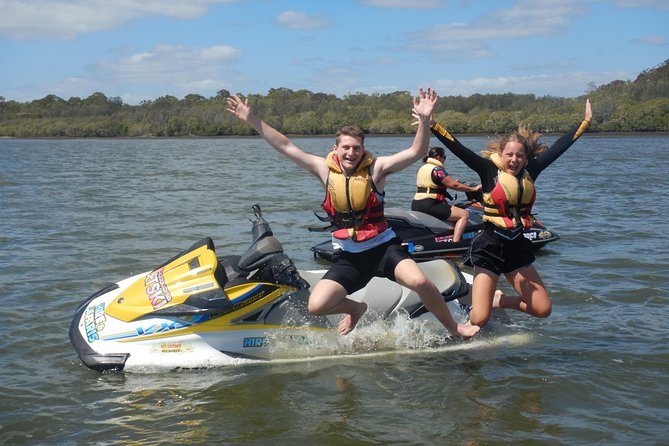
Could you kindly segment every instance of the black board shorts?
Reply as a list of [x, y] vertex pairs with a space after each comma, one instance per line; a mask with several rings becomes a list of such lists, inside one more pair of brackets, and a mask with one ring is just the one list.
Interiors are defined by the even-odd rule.
[[446, 202], [429, 198], [417, 200], [412, 200], [411, 209], [415, 211], [422, 212], [443, 220], [447, 220], [450, 216], [452, 212], [451, 209], [451, 205]]
[[363, 252], [354, 253], [338, 250], [333, 255], [333, 264], [322, 278], [332, 280], [343, 286], [349, 295], [363, 288], [374, 276], [385, 277], [395, 282], [394, 272], [397, 265], [403, 260], [412, 258], [404, 245], [403, 247], [400, 239], [396, 237], [387, 242]]
[[477, 235], [472, 241], [470, 249], [469, 258], [466, 263], [472, 265], [485, 269], [497, 275], [509, 273], [531, 265], [535, 260], [531, 241], [524, 237], [521, 232], [517, 237], [510, 239], [498, 234], [492, 225], [486, 224], [484, 230]]

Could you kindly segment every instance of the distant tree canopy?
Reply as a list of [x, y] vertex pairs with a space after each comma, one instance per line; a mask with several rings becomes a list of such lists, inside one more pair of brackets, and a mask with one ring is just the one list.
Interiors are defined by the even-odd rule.
[[[576, 98], [565, 98], [512, 93], [441, 97], [435, 111], [435, 118], [455, 133], [503, 133], [523, 124], [545, 133], [568, 131], [582, 117], [586, 96], [593, 102], [594, 116], [591, 130], [605, 132], [642, 132], [669, 131], [669, 59], [662, 64], [643, 72], [633, 81], [616, 81], [598, 87], [592, 83], [584, 96]], [[0, 96], [0, 136], [13, 137], [135, 137], [150, 136], [165, 137], [254, 135], [254, 130], [240, 122], [226, 111], [226, 98], [232, 95], [226, 90], [222, 90], [209, 99], [197, 94], [190, 94], [181, 99], [171, 96], [164, 96], [135, 106], [126, 104], [118, 97], [110, 97], [98, 92], [84, 99], [75, 97], [65, 100], [53, 95], [23, 104]], [[339, 98], [331, 94], [283, 88], [270, 89], [267, 95], [249, 94], [248, 98], [258, 115], [283, 133], [297, 135], [311, 135], [332, 134], [343, 125], [356, 124], [369, 134], [409, 134], [415, 131], [410, 113], [412, 93], [405, 91], [382, 94], [355, 93]]]

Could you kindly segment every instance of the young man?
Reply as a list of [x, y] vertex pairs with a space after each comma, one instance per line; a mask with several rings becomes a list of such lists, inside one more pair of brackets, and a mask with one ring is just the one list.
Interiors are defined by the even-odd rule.
[[373, 276], [386, 277], [418, 293], [425, 305], [451, 333], [466, 338], [472, 337], [479, 331], [479, 327], [456, 323], [436, 286], [430, 281], [402, 246], [401, 242], [383, 218], [384, 187], [387, 176], [409, 166], [426, 155], [430, 136], [430, 121], [437, 94], [429, 88], [425, 92], [421, 87], [418, 98], [413, 99], [412, 114], [418, 127], [412, 146], [389, 156], [375, 157], [364, 149], [364, 133], [358, 127], [346, 126], [339, 130], [331, 153], [325, 158], [306, 153], [285, 136], [256, 116], [246, 100], [236, 95], [227, 99], [228, 111], [255, 129], [271, 146], [301, 167], [315, 175], [326, 192], [323, 208], [328, 213], [333, 225], [333, 243], [338, 253], [331, 268], [314, 287], [309, 298], [309, 312], [320, 315], [346, 313], [339, 325], [339, 334], [345, 335], [352, 331], [367, 309], [367, 305], [346, 297], [364, 287]]

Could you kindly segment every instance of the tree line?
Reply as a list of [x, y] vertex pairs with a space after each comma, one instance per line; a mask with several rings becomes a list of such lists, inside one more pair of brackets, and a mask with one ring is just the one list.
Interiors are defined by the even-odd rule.
[[[615, 81], [599, 87], [591, 83], [586, 93], [578, 98], [566, 98], [528, 94], [476, 94], [469, 96], [442, 96], [435, 110], [435, 118], [455, 133], [504, 133], [522, 124], [543, 133], [566, 132], [582, 117], [585, 98], [590, 97], [595, 112], [591, 130], [602, 132], [669, 132], [669, 58], [662, 65], [644, 71], [633, 81]], [[181, 99], [169, 95], [135, 105], [124, 104], [120, 97], [108, 97], [99, 91], [84, 99], [73, 97], [67, 100], [54, 95], [23, 103], [0, 97], [0, 137], [168, 137], [253, 135], [254, 131], [226, 112], [226, 100], [232, 93], [221, 89], [214, 97], [206, 98], [197, 94], [190, 94]], [[410, 134], [415, 131], [410, 114], [412, 93], [406, 91], [367, 94], [358, 92], [339, 98], [335, 95], [283, 88], [270, 89], [267, 95], [252, 94], [246, 95], [258, 115], [283, 133], [294, 135], [330, 135], [343, 125], [356, 124], [369, 134]]]

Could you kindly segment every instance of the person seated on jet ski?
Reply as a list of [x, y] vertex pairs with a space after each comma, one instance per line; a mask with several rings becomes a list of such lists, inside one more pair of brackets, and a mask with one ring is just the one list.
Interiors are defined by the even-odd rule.
[[337, 330], [342, 336], [351, 332], [367, 309], [367, 304], [346, 297], [365, 286], [373, 276], [387, 277], [416, 292], [421, 298], [426, 307], [451, 333], [467, 338], [475, 335], [480, 328], [467, 324], [458, 324], [453, 318], [437, 287], [426, 276], [409, 254], [383, 217], [384, 187], [387, 176], [411, 165], [427, 153], [430, 136], [429, 127], [433, 108], [438, 95], [429, 88], [425, 92], [421, 87], [418, 98], [413, 98], [412, 116], [416, 119], [417, 130], [412, 145], [408, 148], [388, 156], [376, 157], [364, 149], [364, 132], [356, 126], [346, 126], [337, 131], [335, 143], [326, 158], [306, 153], [285, 136], [256, 116], [247, 102], [236, 95], [227, 98], [229, 112], [252, 127], [276, 150], [298, 165], [316, 176], [327, 195], [322, 205], [333, 223], [332, 238], [336, 253], [334, 262], [326, 274], [312, 289], [308, 304], [309, 312], [319, 315], [346, 313]]
[[[520, 126], [517, 130], [491, 141], [481, 156], [466, 147], [456, 139], [443, 127], [436, 122], [431, 125], [432, 133], [453, 153], [480, 176], [483, 195], [484, 217], [484, 230], [473, 239], [470, 249], [468, 262], [474, 266], [474, 276], [472, 290], [472, 307], [469, 317], [472, 324], [483, 326], [491, 315], [492, 308], [507, 308], [517, 310], [539, 318], [549, 317], [552, 310], [551, 300], [539, 274], [532, 264], [535, 259], [530, 241], [523, 236], [523, 229], [531, 226], [533, 222], [531, 211], [536, 195], [534, 184], [540, 173], [550, 165], [570, 147], [589, 127], [592, 114], [590, 102], [586, 100], [584, 119], [581, 123], [550, 146], [538, 142], [541, 135]], [[519, 295], [506, 295], [496, 290], [500, 274], [505, 277]]]
[[448, 188], [466, 192], [476, 192], [482, 189], [480, 184], [474, 187], [466, 185], [449, 175], [444, 166], [446, 156], [443, 147], [430, 147], [428, 155], [423, 158], [424, 165], [419, 168], [416, 181], [417, 191], [412, 202], [411, 209], [415, 211], [426, 213], [442, 220], [454, 222], [453, 242], [460, 242], [468, 222], [469, 214], [467, 210], [448, 204], [447, 199], [454, 199], [448, 192]]

